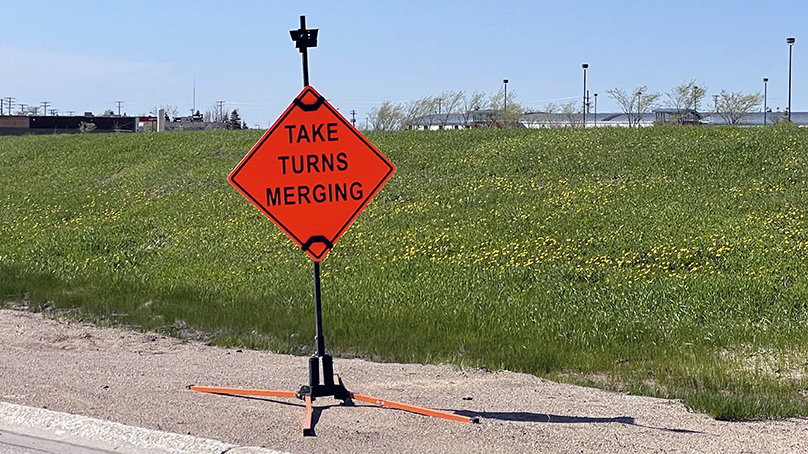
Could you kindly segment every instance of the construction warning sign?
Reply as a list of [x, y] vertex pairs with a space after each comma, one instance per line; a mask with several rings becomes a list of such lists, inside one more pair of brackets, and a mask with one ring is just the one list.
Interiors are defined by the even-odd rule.
[[395, 171], [394, 165], [357, 130], [312, 87], [307, 85], [275, 123], [261, 138], [230, 174], [228, 181], [279, 227], [315, 261], [321, 261], [345, 231]]

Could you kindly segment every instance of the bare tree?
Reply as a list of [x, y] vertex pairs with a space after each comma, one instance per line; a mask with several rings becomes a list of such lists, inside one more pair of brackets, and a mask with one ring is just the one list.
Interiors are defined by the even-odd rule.
[[157, 111], [161, 108], [165, 110], [165, 115], [170, 118], [180, 116], [176, 105], [166, 104], [151, 108], [149, 113], [152, 115], [157, 115]]
[[635, 118], [635, 126], [638, 127], [645, 113], [652, 109], [656, 104], [661, 95], [655, 92], [647, 93], [647, 88], [644, 86], [639, 88], [636, 95], [637, 97], [637, 115]]
[[534, 113], [534, 115], [538, 120], [539, 124], [543, 127], [555, 127], [560, 125], [558, 113], [560, 112], [561, 108], [556, 102], [550, 102], [538, 112]]
[[583, 125], [583, 116], [581, 113], [581, 107], [577, 100], [571, 100], [566, 103], [560, 105], [560, 112], [563, 118], [566, 119], [568, 125], [573, 128], [578, 127]]
[[441, 94], [439, 98], [438, 111], [440, 115], [441, 126], [445, 127], [447, 125], [452, 114], [460, 113], [459, 110], [462, 109], [466, 96], [463, 91], [456, 92], [454, 91], [449, 91]]
[[630, 95], [620, 88], [615, 88], [607, 90], [607, 95], [616, 101], [620, 107], [623, 113], [627, 116], [629, 127], [632, 127], [632, 119], [635, 112], [635, 101], [634, 96]]
[[470, 124], [470, 120], [474, 110], [478, 110], [485, 105], [485, 100], [487, 95], [483, 92], [475, 92], [469, 96], [465, 96], [462, 100], [460, 108], [462, 112], [465, 124], [468, 125]]
[[395, 104], [390, 101], [384, 101], [379, 107], [375, 107], [370, 110], [368, 114], [370, 123], [373, 130], [391, 130], [398, 129], [402, 126], [403, 112], [403, 107], [399, 104]]
[[638, 87], [630, 94], [619, 88], [607, 90], [607, 95], [616, 101], [628, 118], [629, 127], [638, 127], [644, 114], [653, 106], [660, 97], [660, 93], [647, 93], [647, 86]]
[[718, 106], [719, 114], [727, 124], [735, 125], [739, 123], [741, 119], [758, 107], [762, 100], [762, 96], [759, 91], [755, 93], [746, 95], [741, 92], [728, 92], [722, 89], [718, 99]]
[[[403, 129], [409, 129], [413, 127], [418, 120], [426, 117], [430, 118], [431, 114], [437, 114], [437, 109], [438, 103], [437, 98], [427, 96], [405, 104], [402, 109], [401, 123], [400, 127]], [[437, 116], [435, 119], [438, 122]]]
[[681, 112], [687, 109], [692, 109], [698, 111], [700, 103], [706, 95], [707, 89], [706, 84], [696, 84], [695, 79], [691, 79], [689, 82], [685, 82], [672, 88], [666, 95], [668, 98], [667, 106]]
[[500, 127], [519, 127], [519, 120], [525, 111], [524, 107], [516, 101], [517, 95], [515, 91], [508, 92], [507, 105], [506, 102], [504, 88], [499, 90], [496, 94], [491, 95], [488, 100], [488, 108], [497, 112], [495, 120]]

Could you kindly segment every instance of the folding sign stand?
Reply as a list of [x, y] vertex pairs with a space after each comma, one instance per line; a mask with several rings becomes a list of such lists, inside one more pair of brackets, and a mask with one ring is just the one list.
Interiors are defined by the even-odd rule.
[[[332, 356], [325, 354], [324, 339], [322, 326], [320, 280], [319, 262], [314, 261], [315, 310], [316, 326], [316, 354], [308, 359], [308, 372], [309, 384], [301, 386], [299, 391], [288, 391], [210, 387], [193, 385], [188, 389], [199, 392], [228, 395], [294, 398], [304, 400], [306, 409], [303, 427], [303, 436], [315, 436], [313, 424], [313, 411], [312, 402], [319, 397], [331, 397], [343, 401], [342, 405], [353, 406], [352, 399], [377, 405], [406, 411], [428, 416], [466, 423], [479, 423], [478, 417], [472, 418], [440, 410], [431, 409], [350, 392], [345, 387], [340, 377], [333, 373]], [[322, 361], [322, 382], [320, 375], [319, 366]]]
[[[319, 397], [331, 397], [342, 401], [344, 405], [352, 405], [354, 400], [463, 423], [479, 422], [478, 418], [471, 418], [440, 410], [431, 409], [354, 393], [347, 390], [339, 376], [334, 374], [332, 357], [326, 354], [322, 324], [320, 272], [319, 262], [332, 247], [337, 238], [369, 201], [394, 170], [393, 166], [368, 142], [357, 132], [321, 97], [309, 86], [307, 48], [317, 46], [317, 30], [306, 29], [304, 16], [300, 16], [300, 29], [289, 32], [303, 58], [304, 90], [277, 123], [271, 128], [230, 176], [231, 183], [286, 232], [313, 260], [315, 317], [316, 321], [316, 354], [308, 359], [308, 385], [304, 385], [297, 391], [284, 391], [212, 387], [192, 385], [188, 389], [199, 392], [228, 395], [296, 398], [304, 401], [306, 409], [303, 431], [304, 436], [314, 436], [312, 402]], [[285, 221], [288, 212], [275, 204], [283, 205], [288, 200], [293, 209], [298, 209], [302, 201], [310, 201], [308, 189], [303, 197], [299, 191], [296, 204], [292, 193], [273, 193], [262, 180], [256, 186], [253, 174], [262, 179], [267, 175], [268, 163], [277, 165], [278, 159], [265, 158], [261, 153], [278, 147], [278, 143], [270, 141], [273, 132], [280, 130], [281, 144], [285, 146], [288, 131], [288, 143], [293, 144], [294, 130], [298, 130], [297, 143], [327, 139], [331, 142], [345, 141], [337, 156], [337, 170], [346, 171], [351, 160], [351, 169], [359, 169], [357, 178], [367, 177], [375, 172], [378, 180], [351, 183], [352, 192], [355, 185], [375, 188], [366, 194], [350, 193], [358, 196], [351, 200], [343, 193], [348, 221], [343, 224], [338, 223], [336, 232], [331, 232], [331, 237], [319, 234], [305, 234], [305, 243], [299, 241], [298, 230], [312, 227], [310, 222], [302, 226]], [[317, 115], [321, 108], [324, 115], [334, 115], [331, 119], [312, 126], [312, 137], [308, 136], [305, 126], [306, 122], [294, 123], [299, 115]], [[280, 157], [284, 167], [278, 178], [286, 176], [286, 160], [291, 159], [291, 166], [295, 166], [294, 158]], [[352, 149], [359, 149], [361, 154], [354, 155], [347, 152]], [[347, 129], [343, 136], [338, 128], [341, 124]], [[300, 170], [294, 173], [303, 173], [303, 160], [301, 155]], [[334, 189], [333, 197], [339, 202], [338, 190]], [[371, 164], [362, 168], [362, 160], [368, 160]], [[265, 204], [259, 195], [263, 191], [267, 200]], [[307, 161], [307, 165], [318, 166], [316, 161]], [[308, 104], [303, 101], [316, 98], [316, 102]], [[357, 147], [347, 146], [353, 138]], [[325, 191], [319, 194], [325, 199]], [[320, 184], [311, 187], [325, 187]], [[319, 370], [322, 362], [322, 376]], [[251, 174], [253, 168], [259, 169]]]

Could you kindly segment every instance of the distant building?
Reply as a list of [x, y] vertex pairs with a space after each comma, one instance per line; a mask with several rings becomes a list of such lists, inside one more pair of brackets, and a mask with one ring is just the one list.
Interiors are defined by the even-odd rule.
[[458, 113], [453, 113], [451, 114], [432, 114], [423, 116], [415, 119], [409, 127], [412, 130], [430, 130], [453, 129], [466, 129], [470, 128], [472, 123], [470, 120], [469, 115], [465, 115]]
[[94, 116], [89, 111], [85, 115], [77, 116], [31, 116], [15, 115], [0, 116], [0, 135], [50, 134], [59, 133], [77, 133], [82, 132], [89, 133], [112, 132], [137, 132], [138, 117], [120, 116]]
[[[580, 112], [574, 113], [540, 112], [530, 112], [523, 115], [519, 120], [525, 127], [533, 129], [548, 128], [571, 127], [581, 127], [585, 124], [583, 116]], [[626, 128], [635, 126], [644, 127], [653, 126], [655, 117], [653, 113], [645, 112], [638, 118], [636, 113], [632, 113], [631, 118], [624, 113], [586, 113], [586, 128], [601, 127], [622, 127]]]
[[664, 108], [654, 110], [655, 118], [655, 124], [660, 125], [701, 125], [703, 117], [700, 113], [693, 109], [684, 109]]
[[[643, 113], [638, 119], [636, 112], [630, 116], [624, 113], [586, 113], [586, 127], [647, 127], [658, 125], [725, 125], [729, 124], [721, 113], [699, 112], [692, 109], [672, 109], [665, 108]], [[466, 113], [438, 114], [425, 115], [414, 120], [408, 129], [419, 130], [464, 129], [486, 127], [500, 127], [496, 120], [498, 112], [494, 110], [474, 110]], [[529, 112], [522, 115], [518, 121], [518, 126], [532, 129], [570, 127], [581, 127], [585, 124], [582, 113]], [[739, 126], [764, 126], [764, 112], [754, 112], [743, 116], [737, 124]], [[767, 126], [785, 121], [785, 114], [781, 112], [767, 112], [765, 116]], [[800, 126], [808, 126], [808, 112], [792, 112], [791, 119], [793, 123]]]

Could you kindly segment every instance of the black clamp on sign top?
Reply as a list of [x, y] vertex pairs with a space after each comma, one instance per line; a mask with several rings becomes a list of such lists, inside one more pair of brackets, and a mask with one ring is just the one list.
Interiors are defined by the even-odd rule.
[[[306, 104], [299, 98], [295, 98], [293, 102], [298, 107], [304, 111], [309, 112], [316, 111], [322, 106], [325, 101], [325, 98], [321, 96], [317, 96], [315, 102], [311, 104]], [[309, 92], [308, 94], [310, 95], [313, 93]]]

